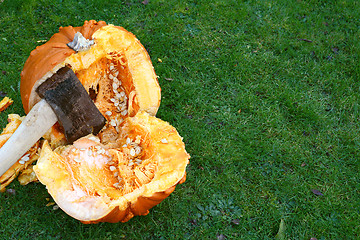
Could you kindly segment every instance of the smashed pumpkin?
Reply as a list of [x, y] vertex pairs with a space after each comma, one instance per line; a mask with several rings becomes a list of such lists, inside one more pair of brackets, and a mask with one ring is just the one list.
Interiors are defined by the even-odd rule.
[[[92, 20], [85, 22], [82, 27], [62, 27], [48, 42], [32, 51], [24, 66], [21, 76], [21, 95], [24, 108], [27, 113], [40, 99], [34, 89], [63, 66], [68, 66], [73, 70], [102, 114], [106, 117], [107, 123], [97, 136], [89, 135], [78, 140], [71, 145], [67, 145], [61, 128], [57, 123], [44, 137], [47, 141], [43, 144], [39, 159], [34, 169], [39, 181], [45, 185], [59, 207], [71, 216], [85, 223], [110, 222], [124, 222], [136, 215], [146, 215], [151, 207], [159, 203], [172, 192], [177, 184], [185, 181], [186, 169], [189, 157], [181, 138], [174, 127], [155, 117], [160, 104], [161, 91], [148, 53], [135, 36], [123, 28]], [[94, 44], [87, 50], [75, 52], [66, 45], [73, 40], [78, 31], [86, 38], [93, 40]]]

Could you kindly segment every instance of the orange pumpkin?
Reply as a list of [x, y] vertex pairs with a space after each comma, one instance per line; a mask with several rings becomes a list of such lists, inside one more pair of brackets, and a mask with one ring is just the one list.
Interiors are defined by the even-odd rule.
[[[92, 20], [85, 22], [83, 27], [63, 27], [45, 44], [36, 48], [27, 60], [21, 75], [21, 95], [24, 108], [27, 113], [39, 99], [35, 91], [36, 87], [66, 64], [73, 70], [92, 98], [95, 104], [107, 120], [107, 124], [97, 136], [90, 135], [78, 140], [72, 145], [64, 145], [61, 127], [56, 126], [44, 136], [48, 141], [44, 145], [34, 170], [40, 182], [44, 184], [58, 205], [71, 216], [85, 223], [129, 221], [134, 215], [147, 215], [149, 209], [159, 203], [172, 192], [177, 184], [185, 181], [185, 172], [189, 157], [181, 138], [174, 127], [155, 117], [160, 104], [160, 88], [148, 53], [134, 35], [123, 28]], [[76, 52], [65, 45], [72, 41], [76, 32], [81, 32], [85, 38], [94, 40], [94, 45], [88, 50]]]

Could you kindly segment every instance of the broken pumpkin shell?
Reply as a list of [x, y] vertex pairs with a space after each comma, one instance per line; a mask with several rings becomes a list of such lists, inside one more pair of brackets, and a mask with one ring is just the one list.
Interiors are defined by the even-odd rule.
[[3, 111], [13, 103], [13, 100], [7, 97], [4, 97], [0, 102], [0, 112], [2, 112]]
[[[122, 84], [123, 90], [130, 101], [130, 115], [135, 115], [138, 110], [144, 110], [153, 115], [155, 115], [160, 104], [161, 91], [149, 56], [146, 50], [140, 42], [133, 34], [118, 26], [108, 25], [103, 21], [97, 22], [93, 20], [86, 21], [82, 27], [61, 27], [58, 32], [51, 37], [49, 41], [33, 50], [25, 63], [21, 76], [20, 92], [24, 109], [26, 113], [39, 101], [39, 97], [35, 91], [38, 86], [62, 67], [66, 65], [73, 70], [89, 93], [94, 93], [96, 96], [95, 102], [98, 107], [105, 105], [101, 102], [107, 101], [104, 96], [109, 96], [109, 90], [106, 83], [109, 77], [113, 79], [115, 76]], [[89, 50], [77, 52], [67, 46], [69, 42], [73, 41], [76, 32], [80, 32], [85, 38], [94, 40], [94, 44]]]
[[[184, 143], [174, 127], [167, 123], [144, 112], [139, 112], [133, 117], [126, 118], [121, 128], [121, 136], [118, 140], [120, 147], [109, 149], [103, 145], [92, 135], [79, 139], [72, 145], [57, 148], [53, 152], [48, 144], [44, 144], [40, 157], [34, 169], [40, 182], [45, 185], [58, 206], [71, 216], [85, 223], [108, 222], [126, 222], [134, 216], [148, 214], [150, 208], [161, 202], [174, 190], [176, 185], [185, 181], [186, 167], [189, 161], [189, 156], [186, 151]], [[143, 150], [136, 155], [130, 153], [129, 148], [137, 146]]]

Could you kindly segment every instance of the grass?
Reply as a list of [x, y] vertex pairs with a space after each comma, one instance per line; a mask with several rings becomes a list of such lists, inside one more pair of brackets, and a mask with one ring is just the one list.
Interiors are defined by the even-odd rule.
[[[0, 239], [224, 239], [274, 239], [279, 230], [281, 219], [284, 225], [277, 237], [289, 239], [358, 239], [360, 235], [359, 119], [360, 115], [360, 45], [360, 4], [357, 0], [333, 1], [240, 1], [236, 0], [190, 1], [136, 1], [35, 1], [6, 0], [0, 4], [0, 90], [15, 100], [14, 104], [0, 115], [0, 126], [4, 127], [8, 113], [23, 113], [19, 91], [19, 82], [21, 69], [31, 50], [40, 45], [39, 40], [46, 40], [62, 26], [80, 26], [84, 20], [95, 19], [122, 26], [136, 35], [150, 53], [162, 90], [162, 102], [157, 116], [175, 126], [184, 140], [191, 156], [187, 181], [159, 205], [153, 208], [147, 216], [134, 218], [125, 224], [102, 223], [95, 225], [84, 225], [62, 212], [45, 206], [49, 195], [42, 184], [33, 184], [23, 187], [15, 180], [10, 186], [17, 194], [0, 193]], [[318, 190], [321, 194], [316, 195], [312, 190]]]

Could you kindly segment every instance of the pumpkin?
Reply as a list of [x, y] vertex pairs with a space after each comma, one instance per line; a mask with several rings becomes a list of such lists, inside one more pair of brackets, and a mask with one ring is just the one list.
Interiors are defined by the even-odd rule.
[[[172, 192], [177, 184], [185, 181], [186, 169], [190, 157], [181, 138], [175, 128], [168, 123], [155, 117], [160, 104], [161, 91], [148, 53], [135, 36], [121, 27], [91, 20], [85, 22], [82, 27], [61, 27], [58, 32], [51, 37], [49, 41], [33, 50], [25, 63], [21, 76], [21, 98], [26, 113], [40, 100], [34, 89], [63, 66], [68, 66], [73, 70], [102, 114], [106, 117], [107, 123], [97, 136], [89, 135], [78, 140], [71, 145], [66, 145], [61, 127], [57, 124], [44, 136], [46, 140], [42, 147], [39, 159], [33, 168], [39, 181], [45, 185], [56, 203], [68, 214], [84, 223], [111, 222], [125, 222], [137, 215], [146, 215], [152, 207], [158, 204]], [[93, 40], [94, 44], [88, 49], [76, 52], [67, 46], [79, 31], [86, 39]]]

